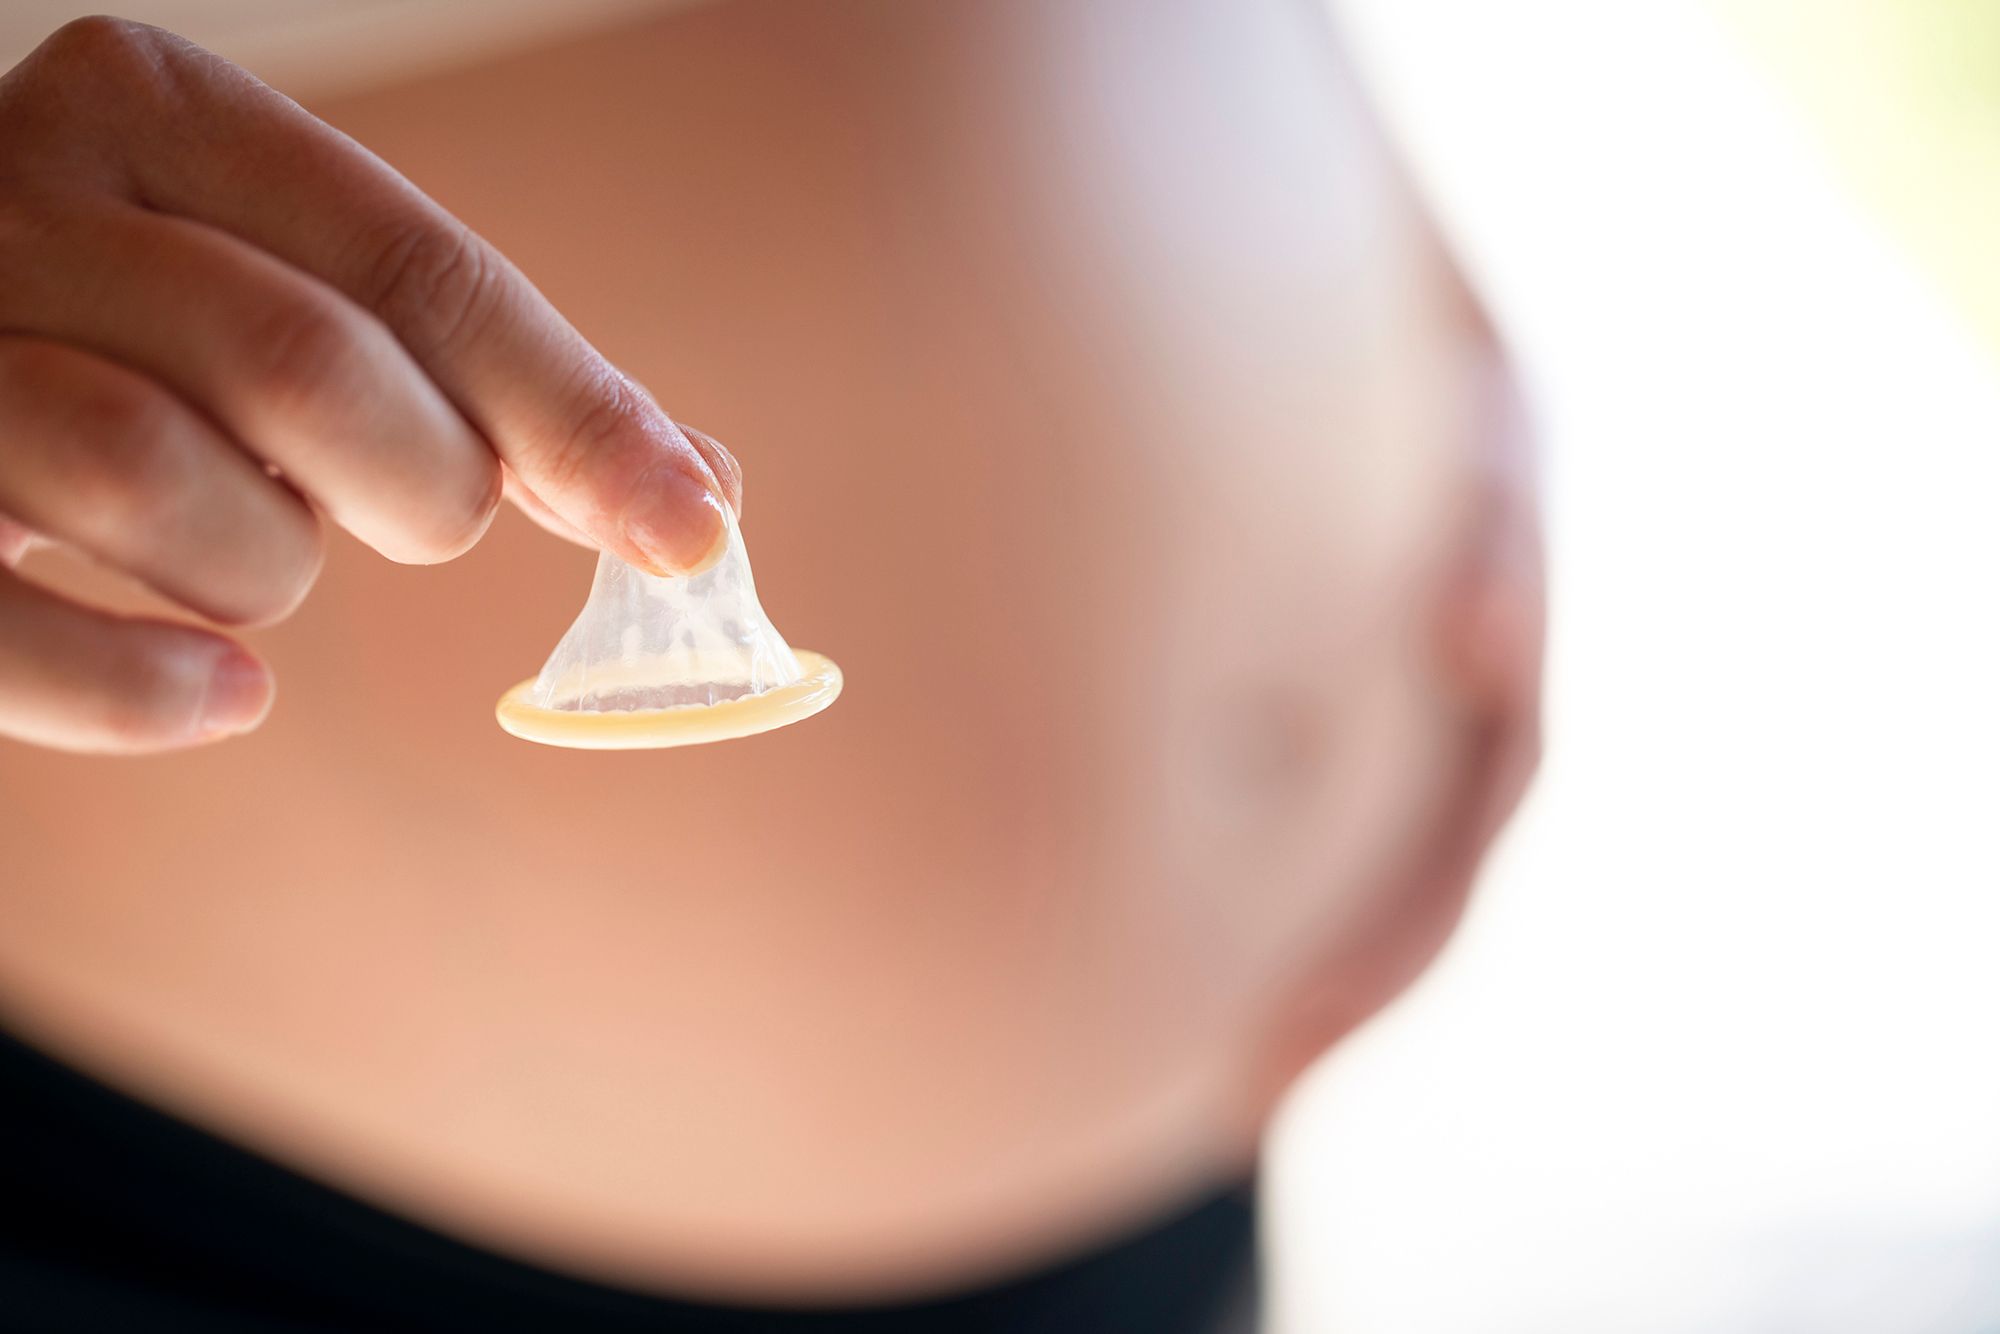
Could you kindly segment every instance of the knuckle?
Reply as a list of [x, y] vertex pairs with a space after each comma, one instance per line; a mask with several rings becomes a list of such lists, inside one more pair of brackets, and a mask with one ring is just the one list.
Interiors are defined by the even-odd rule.
[[370, 281], [368, 306], [412, 345], [429, 351], [453, 345], [484, 323], [500, 285], [498, 258], [484, 241], [462, 224], [425, 222], [410, 227], [380, 249]]
[[73, 398], [71, 427], [114, 448], [142, 453], [164, 423], [165, 413], [160, 399], [147, 391], [134, 380], [122, 375], [98, 377], [86, 388], [80, 389]]
[[360, 369], [359, 329], [333, 299], [302, 295], [276, 303], [261, 319], [253, 321], [246, 330], [245, 373], [249, 384], [280, 411], [300, 409], [326, 395], [355, 387]]
[[122, 533], [146, 526], [161, 511], [180, 502], [190, 488], [188, 453], [177, 446], [166, 409], [154, 396], [119, 381], [97, 386], [70, 404], [70, 427], [78, 444], [65, 455], [70, 468], [66, 482], [82, 514], [101, 530]]
[[74, 19], [55, 31], [0, 79], [0, 122], [7, 132], [0, 139], [16, 181], [54, 166], [65, 175], [97, 159], [136, 107], [151, 115], [174, 108], [191, 76], [182, 54], [188, 45], [170, 34], [144, 24], [102, 15]]
[[34, 53], [36, 65], [64, 84], [86, 83], [89, 87], [127, 92], [156, 88], [166, 82], [173, 47], [161, 30], [145, 24], [101, 14], [73, 19], [52, 33]]
[[158, 30], [148, 25], [106, 14], [93, 14], [72, 19], [55, 30], [45, 41], [42, 49], [51, 56], [102, 67], [123, 60], [150, 58], [147, 53], [157, 47]]
[[547, 438], [534, 452], [533, 462], [539, 481], [557, 490], [577, 489], [604, 460], [630, 445], [640, 406], [634, 391], [613, 373], [591, 378], [572, 395], [567, 429]]

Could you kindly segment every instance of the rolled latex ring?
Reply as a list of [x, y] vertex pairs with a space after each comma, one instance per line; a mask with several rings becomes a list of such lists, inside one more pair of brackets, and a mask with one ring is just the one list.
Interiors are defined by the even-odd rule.
[[840, 668], [828, 658], [808, 650], [794, 650], [804, 675], [797, 682], [745, 697], [708, 704], [644, 710], [600, 711], [544, 708], [531, 703], [534, 678], [519, 683], [502, 696], [495, 710], [498, 723], [510, 734], [539, 744], [580, 749], [651, 749], [700, 744], [755, 735], [795, 723], [826, 709], [838, 696], [844, 683]]

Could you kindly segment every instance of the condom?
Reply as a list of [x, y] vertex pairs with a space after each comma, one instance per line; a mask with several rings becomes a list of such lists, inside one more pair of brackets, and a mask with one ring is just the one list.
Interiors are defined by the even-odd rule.
[[737, 738], [772, 730], [814, 715], [833, 703], [844, 683], [839, 667], [820, 654], [790, 648], [760, 607], [741, 533], [731, 516], [723, 556], [709, 569], [691, 576], [658, 577], [637, 569], [608, 553], [601, 555], [588, 601], [539, 674], [505, 692], [495, 711], [500, 726], [517, 737], [544, 744], [582, 749], [637, 749], [671, 747]]

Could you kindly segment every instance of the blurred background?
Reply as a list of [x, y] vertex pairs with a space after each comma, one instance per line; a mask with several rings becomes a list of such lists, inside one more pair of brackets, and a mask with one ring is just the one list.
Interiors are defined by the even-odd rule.
[[[1357, 0], [1342, 11], [1399, 132], [1525, 362], [1545, 429], [1552, 618], [1547, 765], [1443, 962], [1401, 1005], [1324, 1064], [1292, 1104], [1275, 1173], [1282, 1328], [1424, 1330], [1988, 1330], [2000, 1323], [2000, 720], [1996, 577], [2000, 572], [2000, 407], [1983, 300], [2000, 169], [2000, 8], [1989, 4], [1461, 3]], [[1976, 229], [1987, 239], [1985, 258], [1953, 248]]]
[[[2000, 28], [1992, 3], [1928, 4], [1345, 0], [1336, 12], [1376, 98], [1520, 358], [1543, 426], [1552, 611], [1547, 765], [1447, 956], [1413, 993], [1322, 1064], [1291, 1099], [1266, 1170], [1272, 1328], [1290, 1331], [2000, 1330], [2000, 635], [1993, 622], [2000, 557], [2000, 401], [1990, 261], [2000, 126]], [[233, 57], [310, 104], [661, 9], [645, 0], [542, 5], [481, 0], [154, 0], [124, 7]], [[0, 12], [0, 63], [10, 63], [81, 5], [17, 0]]]

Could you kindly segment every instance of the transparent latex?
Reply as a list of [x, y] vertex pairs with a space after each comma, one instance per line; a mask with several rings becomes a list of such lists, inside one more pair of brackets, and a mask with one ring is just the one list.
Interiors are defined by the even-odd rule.
[[587, 712], [625, 712], [715, 705], [798, 683], [804, 674], [797, 657], [761, 609], [740, 531], [731, 517], [723, 556], [704, 573], [682, 577], [660, 577], [645, 573], [607, 553], [601, 556], [587, 604], [553, 651], [527, 696], [539, 709]]
[[697, 576], [653, 577], [607, 554], [601, 557], [587, 603], [538, 676], [522, 682], [504, 694], [496, 707], [496, 719], [510, 734], [542, 744], [585, 749], [634, 749], [682, 746], [744, 737], [789, 725], [827, 708], [842, 691], [843, 677], [838, 666], [820, 654], [790, 648], [760, 607], [740, 531], [731, 518], [722, 556]]

